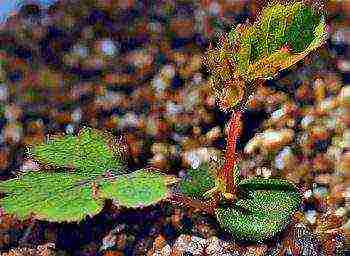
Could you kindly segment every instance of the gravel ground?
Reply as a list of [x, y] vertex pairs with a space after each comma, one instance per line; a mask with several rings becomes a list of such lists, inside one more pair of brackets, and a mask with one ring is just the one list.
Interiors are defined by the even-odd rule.
[[[185, 174], [187, 168], [197, 166], [225, 148], [225, 123], [229, 116], [219, 111], [207, 83], [208, 73], [201, 61], [201, 56], [208, 46], [210, 40], [215, 42], [220, 33], [229, 29], [230, 24], [243, 22], [261, 7], [252, 1], [152, 1], [151, 5], [146, 1], [96, 1], [96, 6], [92, 9], [90, 1], [62, 1], [46, 9], [31, 4], [23, 8], [0, 26], [0, 179], [4, 180], [15, 176], [16, 172], [36, 168], [25, 155], [25, 147], [44, 141], [47, 135], [63, 132], [74, 134], [84, 125], [110, 131], [116, 136], [123, 134], [130, 151], [129, 167], [134, 169], [146, 166], [153, 166], [175, 175]], [[345, 15], [350, 8], [345, 0], [336, 4], [332, 3], [328, 5], [331, 34], [326, 46], [289, 71], [260, 87], [251, 100], [244, 117], [243, 133], [238, 143], [241, 159], [240, 164], [243, 176], [284, 177], [294, 182], [304, 194], [304, 201], [300, 211], [293, 216], [293, 223], [281, 236], [266, 244], [245, 244], [231, 239], [229, 235], [220, 229], [214, 218], [187, 208], [180, 208], [164, 203], [139, 210], [116, 209], [112, 204], [107, 205], [102, 213], [79, 224], [53, 224], [38, 221], [30, 235], [31, 243], [25, 244], [33, 255], [47, 255], [53, 242], [57, 255], [338, 255], [346, 249], [350, 225], [349, 219], [350, 121], [349, 85], [350, 81], [350, 25]], [[0, 252], [15, 248], [29, 222], [22, 223], [0, 211]], [[11, 251], [7, 255], [21, 255]]]

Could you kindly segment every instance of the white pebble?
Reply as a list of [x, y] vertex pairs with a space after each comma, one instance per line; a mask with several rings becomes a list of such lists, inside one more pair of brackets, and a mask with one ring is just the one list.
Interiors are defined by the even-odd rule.
[[269, 168], [265, 167], [262, 167], [262, 176], [265, 178], [269, 178], [271, 176], [272, 172]]
[[311, 224], [315, 224], [316, 220], [316, 218], [317, 212], [314, 210], [310, 210], [306, 212], [305, 215], [306, 220]]
[[189, 138], [186, 136], [179, 135], [178, 133], [173, 133], [172, 135], [172, 139], [177, 142], [181, 142], [180, 143]]
[[103, 245], [100, 248], [100, 250], [105, 250], [109, 248], [114, 246], [116, 241], [116, 236], [114, 235], [110, 235], [110, 234], [104, 237], [102, 243], [103, 241]]
[[209, 5], [209, 14], [213, 16], [218, 16], [220, 14], [221, 8], [220, 4], [218, 2], [214, 1]]
[[277, 155], [275, 159], [275, 167], [280, 170], [283, 170], [285, 167], [285, 162], [288, 157], [292, 155], [292, 152], [290, 147], [288, 146], [286, 147], [284, 147]]
[[0, 101], [7, 101], [9, 96], [8, 87], [4, 84], [0, 84]]
[[110, 39], [105, 39], [100, 42], [100, 46], [103, 53], [104, 54], [108, 56], [112, 56], [116, 54], [117, 52], [117, 48], [113, 41]]
[[148, 22], [148, 26], [147, 24], [149, 30], [154, 33], [161, 33], [162, 31], [162, 25], [158, 22], [150, 22], [149, 24]]
[[34, 161], [30, 159], [28, 160], [27, 160], [22, 164], [20, 168], [20, 172], [35, 171], [40, 170], [40, 166]]
[[305, 191], [304, 193], [304, 197], [305, 199], [309, 199], [313, 194], [312, 190], [308, 189], [310, 190]]
[[173, 103], [175, 102], [168, 101], [166, 104], [166, 115], [175, 115], [181, 113], [183, 111], [183, 107], [180, 105]]
[[341, 158], [342, 152], [343, 150], [340, 148], [336, 146], [332, 145], [333, 146], [330, 146], [327, 150], [326, 154], [328, 158], [333, 160], [335, 162], [339, 162], [340, 158]]
[[166, 88], [168, 87], [167, 83], [162, 79], [159, 77], [155, 77], [157, 78], [153, 79], [152, 83], [151, 83], [153, 88], [156, 90], [157, 94], [161, 94], [165, 89]]
[[347, 211], [347, 209], [343, 207], [338, 208], [335, 212], [335, 216], [336, 215], [340, 217], [342, 217], [346, 215]]
[[301, 125], [303, 129], [305, 129], [314, 121], [314, 117], [310, 115], [306, 115], [301, 121]]
[[82, 58], [85, 58], [89, 56], [89, 50], [86, 46], [79, 44], [75, 44], [77, 45], [74, 45], [72, 50], [73, 52], [73, 54], [75, 54]]
[[256, 169], [256, 174], [257, 176], [261, 176], [262, 175], [262, 171], [260, 167]]
[[197, 152], [201, 160], [201, 162], [208, 162], [210, 160], [210, 156], [209, 151], [207, 147], [202, 147], [198, 149], [197, 148]]
[[129, 57], [126, 59], [135, 66], [139, 68], [141, 68], [145, 66], [146, 65], [150, 65], [153, 61], [153, 57], [149, 50], [144, 49], [140, 50], [136, 50], [130, 53]]
[[162, 249], [160, 253], [161, 256], [170, 256], [171, 254], [171, 246], [168, 244], [166, 244]]
[[175, 75], [175, 67], [172, 65], [166, 65], [162, 68], [161, 73], [161, 74], [168, 78], [168, 79], [172, 79]]
[[337, 102], [335, 98], [333, 97], [329, 97], [325, 99], [318, 104], [317, 108], [322, 112], [328, 112], [332, 110], [337, 107]]
[[68, 124], [65, 129], [65, 132], [68, 134], [73, 134], [74, 132], [74, 126], [72, 124]]
[[137, 115], [134, 113], [133, 113], [130, 112], [126, 113], [123, 119], [124, 119], [125, 125], [125, 126], [132, 127], [137, 127], [139, 123], [139, 119]]
[[321, 197], [321, 198], [325, 197], [328, 193], [328, 189], [324, 187], [320, 186], [316, 187], [318, 188], [315, 188], [313, 192], [315, 196]]
[[284, 109], [282, 108], [280, 109], [279, 109], [275, 111], [271, 114], [271, 118], [275, 121], [281, 118], [285, 113]]
[[201, 164], [201, 160], [197, 152], [193, 151], [186, 153], [186, 158], [190, 165], [193, 169], [197, 169], [200, 165]]
[[200, 73], [195, 73], [193, 76], [193, 83], [196, 85], [200, 84], [203, 80], [202, 74]]
[[267, 131], [263, 133], [263, 140], [269, 141], [273, 142], [282, 140], [281, 139], [281, 136], [279, 132], [275, 131]]
[[257, 148], [261, 146], [262, 138], [261, 133], [257, 133], [250, 141], [249, 140], [244, 149], [244, 151], [245, 153], [250, 154], [254, 152]]
[[79, 123], [81, 119], [82, 115], [82, 113], [81, 108], [77, 108], [72, 112], [71, 117], [73, 122]]
[[331, 37], [332, 42], [335, 43], [346, 43], [346, 38], [343, 30], [341, 29], [338, 30], [334, 33], [333, 34]]

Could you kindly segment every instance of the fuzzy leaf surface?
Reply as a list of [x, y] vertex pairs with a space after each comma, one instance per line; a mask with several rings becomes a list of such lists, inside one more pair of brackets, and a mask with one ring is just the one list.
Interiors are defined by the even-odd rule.
[[237, 26], [227, 35], [222, 35], [216, 47], [210, 47], [205, 55], [204, 60], [211, 74], [209, 85], [213, 91], [219, 103], [220, 108], [225, 111], [232, 109], [242, 102], [250, 95], [250, 88], [248, 85], [254, 84], [257, 79], [269, 79], [273, 78], [281, 71], [288, 68], [304, 58], [313, 51], [319, 47], [326, 41], [327, 37], [326, 24], [323, 15], [309, 6], [301, 2], [283, 5], [279, 3], [266, 7], [262, 12], [258, 20], [252, 24], [241, 24]]
[[100, 192], [102, 197], [112, 199], [116, 201], [118, 205], [122, 206], [135, 208], [138, 207], [143, 207], [154, 204], [168, 196], [167, 177], [166, 175], [145, 169], [141, 169], [131, 173], [118, 176], [116, 180], [112, 182], [103, 182], [101, 185]]
[[112, 170], [117, 174], [127, 172], [118, 150], [118, 144], [114, 143], [110, 135], [90, 128], [84, 128], [79, 134], [78, 136], [68, 135], [63, 136], [50, 139], [44, 143], [33, 147], [29, 150], [29, 154], [38, 161], [48, 165], [59, 167], [67, 167], [76, 169], [76, 172], [88, 175], [92, 178], [102, 174], [108, 170]]
[[215, 176], [213, 170], [211, 170], [208, 162], [200, 165], [197, 169], [192, 168], [188, 170], [185, 178], [183, 178], [179, 184], [179, 188], [181, 193], [191, 198], [198, 200], [203, 198], [204, 193], [211, 189], [215, 186]]
[[7, 213], [16, 215], [20, 219], [28, 219], [31, 215], [36, 219], [59, 222], [66, 221], [80, 221], [88, 215], [94, 215], [98, 213], [102, 210], [105, 201], [101, 199], [94, 199], [92, 196], [92, 188], [86, 184], [82, 186], [80, 183], [86, 178], [80, 175], [61, 173], [29, 172], [22, 176], [12, 179], [6, 181], [0, 182], [0, 191], [5, 193], [5, 197], [0, 200], [0, 204]]
[[263, 10], [260, 19], [252, 25], [243, 25], [240, 29], [236, 29], [235, 41], [234, 43], [239, 50], [235, 55], [236, 62], [239, 63], [237, 73], [243, 77], [246, 81], [252, 81], [258, 78], [267, 79], [273, 77], [280, 71], [289, 67], [302, 59], [311, 52], [323, 44], [327, 38], [326, 25], [323, 17], [309, 6], [299, 2], [288, 5], [276, 4], [268, 7]]
[[250, 178], [240, 182], [238, 186], [238, 198], [233, 205], [218, 208], [216, 211], [217, 218], [221, 226], [226, 230], [231, 233], [239, 239], [259, 242], [270, 239], [283, 230], [287, 225], [291, 215], [299, 206], [301, 202], [301, 196], [293, 184], [285, 180], [277, 179]]

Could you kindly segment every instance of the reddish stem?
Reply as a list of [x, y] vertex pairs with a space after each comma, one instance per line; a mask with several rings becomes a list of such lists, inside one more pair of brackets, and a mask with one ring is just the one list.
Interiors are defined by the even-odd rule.
[[241, 118], [242, 114], [241, 111], [236, 111], [238, 112], [233, 113], [230, 119], [229, 123], [227, 141], [227, 148], [225, 154], [225, 163], [222, 169], [219, 174], [219, 178], [223, 181], [226, 187], [226, 193], [234, 193], [236, 185], [234, 181], [234, 173], [233, 171], [236, 164], [238, 158], [236, 154], [236, 143], [241, 131]]
[[[227, 149], [225, 155], [225, 163], [218, 175], [219, 175], [219, 179], [223, 181], [226, 187], [226, 191], [225, 192], [233, 194], [235, 193], [234, 173], [233, 170], [237, 162], [238, 158], [236, 154], [236, 142], [240, 134], [241, 128], [241, 111], [236, 111], [231, 117], [229, 123], [227, 145]], [[217, 207], [219, 200], [219, 195], [217, 194], [210, 200], [204, 202], [200, 200], [195, 200], [187, 197], [180, 194], [173, 194], [166, 200], [179, 205], [192, 207], [200, 210], [209, 214], [214, 214], [214, 211]]]

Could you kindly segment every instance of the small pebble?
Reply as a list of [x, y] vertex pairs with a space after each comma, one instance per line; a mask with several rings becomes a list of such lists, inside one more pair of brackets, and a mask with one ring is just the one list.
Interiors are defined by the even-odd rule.
[[306, 212], [305, 215], [305, 219], [312, 225], [316, 223], [316, 219], [317, 213], [315, 210], [310, 210]]

